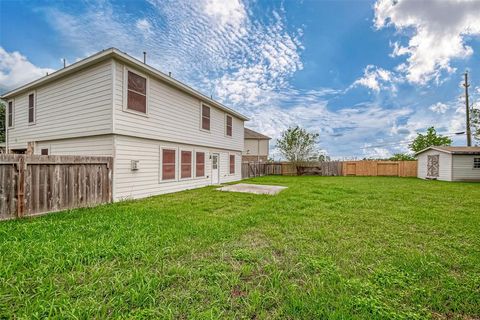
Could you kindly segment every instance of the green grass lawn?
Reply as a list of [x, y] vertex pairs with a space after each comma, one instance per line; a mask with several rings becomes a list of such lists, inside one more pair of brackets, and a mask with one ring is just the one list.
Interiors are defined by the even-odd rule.
[[153, 318], [207, 318], [408, 319], [423, 318], [446, 319], [480, 319], [480, 184], [427, 181], [405, 178], [319, 177], [271, 177], [247, 180], [252, 183], [283, 185], [290, 187], [276, 196], [219, 192], [211, 187], [87, 209], [79, 209], [31, 219], [0, 222], [0, 318]]

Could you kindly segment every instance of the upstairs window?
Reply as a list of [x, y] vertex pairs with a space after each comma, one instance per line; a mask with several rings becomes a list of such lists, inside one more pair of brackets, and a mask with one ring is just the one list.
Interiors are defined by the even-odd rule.
[[175, 175], [176, 167], [176, 150], [174, 149], [162, 149], [162, 180], [173, 180], [177, 177]]
[[192, 152], [190, 151], [181, 151], [181, 178], [184, 179], [191, 178], [192, 176]]
[[202, 105], [201, 114], [201, 128], [205, 130], [210, 130], [210, 107], [206, 106], [207, 105]]
[[232, 134], [233, 120], [231, 116], [227, 115], [226, 118], [226, 135], [228, 136], [232, 136]]
[[235, 155], [230, 155], [230, 174], [235, 174]]
[[47, 148], [42, 148], [41, 151], [41, 155], [48, 155], [49, 153]]
[[34, 93], [30, 93], [28, 97], [28, 122], [31, 124], [35, 122], [35, 97]]
[[473, 167], [475, 169], [480, 169], [480, 158], [474, 158], [474, 162]]
[[203, 152], [196, 152], [196, 177], [204, 177], [205, 175], [205, 153]]
[[127, 102], [127, 109], [146, 114], [147, 107], [146, 106], [147, 102], [146, 95], [147, 79], [141, 76], [130, 71], [128, 71], [128, 88], [127, 93], [128, 97]]
[[13, 127], [13, 101], [9, 101], [8, 104], [8, 127]]

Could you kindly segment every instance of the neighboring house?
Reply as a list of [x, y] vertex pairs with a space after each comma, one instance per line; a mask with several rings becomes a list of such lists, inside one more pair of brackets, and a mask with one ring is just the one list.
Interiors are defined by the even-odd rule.
[[242, 157], [243, 162], [264, 162], [268, 161], [269, 149], [269, 141], [271, 138], [247, 128], [244, 128], [244, 148], [243, 152]]
[[433, 146], [416, 153], [418, 159], [417, 176], [423, 179], [435, 179], [447, 181], [480, 181], [480, 147], [469, 147]]
[[201, 93], [116, 49], [112, 48], [100, 52], [74, 64], [3, 95], [2, 99], [7, 101], [7, 134], [6, 148], [12, 152], [22, 153], [31, 148], [34, 154], [110, 156], [114, 157], [113, 182], [113, 200], [142, 197], [233, 181], [241, 180], [241, 157], [244, 141], [244, 121], [248, 120], [245, 116], [209, 98]]

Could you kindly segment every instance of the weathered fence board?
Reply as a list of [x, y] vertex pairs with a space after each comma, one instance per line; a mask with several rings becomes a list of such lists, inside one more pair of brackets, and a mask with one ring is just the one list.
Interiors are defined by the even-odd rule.
[[417, 161], [375, 161], [366, 160], [364, 161], [349, 161], [343, 162], [343, 174], [347, 176], [387, 176], [410, 177], [417, 177]]
[[108, 157], [60, 156], [19, 155], [1, 154], [0, 159], [0, 219], [27, 216], [54, 211], [95, 205], [112, 201], [112, 173], [113, 159]]
[[297, 175], [309, 175], [330, 176], [338, 176], [342, 175], [342, 163], [338, 161], [325, 161], [323, 162], [312, 162], [304, 164], [297, 166]]
[[248, 178], [260, 176], [271, 175], [282, 175], [282, 163], [254, 163], [242, 163], [242, 178]]

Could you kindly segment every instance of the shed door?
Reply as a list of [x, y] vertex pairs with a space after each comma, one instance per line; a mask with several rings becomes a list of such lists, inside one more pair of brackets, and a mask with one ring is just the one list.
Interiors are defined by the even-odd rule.
[[439, 176], [439, 155], [428, 155], [427, 170], [427, 177], [436, 178]]

